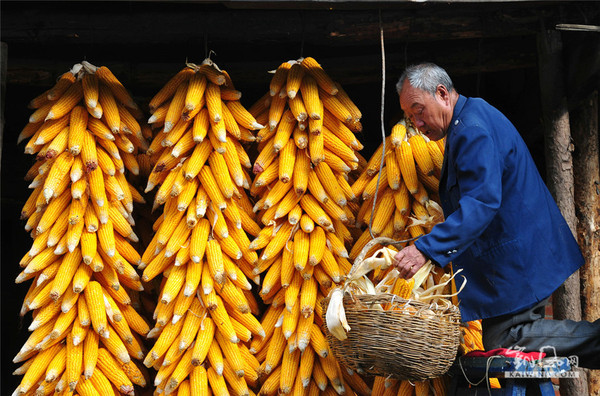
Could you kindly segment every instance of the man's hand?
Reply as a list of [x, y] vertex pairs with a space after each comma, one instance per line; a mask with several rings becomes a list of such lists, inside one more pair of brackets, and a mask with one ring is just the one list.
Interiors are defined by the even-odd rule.
[[414, 245], [409, 245], [397, 253], [394, 257], [394, 264], [398, 271], [401, 278], [408, 279], [412, 278], [415, 274], [428, 260]]

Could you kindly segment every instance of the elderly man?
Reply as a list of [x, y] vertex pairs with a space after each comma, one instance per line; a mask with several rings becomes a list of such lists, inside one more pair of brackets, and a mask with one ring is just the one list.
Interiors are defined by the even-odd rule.
[[600, 368], [600, 320], [593, 323], [568, 321], [544, 320], [544, 307], [549, 297], [584, 261], [575, 239], [539, 174], [527, 148], [519, 133], [507, 118], [483, 99], [462, 97], [454, 88], [452, 81], [444, 69], [434, 64], [426, 63], [408, 67], [397, 84], [401, 108], [416, 127], [432, 140], [446, 139], [445, 157], [439, 187], [445, 221], [396, 254], [395, 263], [402, 277], [409, 278], [429, 259], [442, 267], [452, 262], [455, 269], [462, 268], [468, 282], [459, 296], [461, 314], [464, 321], [482, 319], [484, 345], [488, 350], [501, 347], [524, 348], [527, 352], [553, 348], [559, 356], [578, 355], [581, 367]]

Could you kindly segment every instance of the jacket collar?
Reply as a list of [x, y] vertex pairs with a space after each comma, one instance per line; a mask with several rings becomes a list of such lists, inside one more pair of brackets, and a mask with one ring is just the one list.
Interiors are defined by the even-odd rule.
[[467, 99], [464, 95], [459, 95], [458, 99], [453, 110], [453, 115], [450, 124], [447, 129], [445, 145], [445, 152], [441, 174], [443, 180], [446, 172], [447, 163], [448, 159], [449, 139], [450, 134], [453, 132], [454, 128], [459, 122], [459, 117], [466, 103]]
[[466, 103], [467, 99], [465, 96], [461, 95], [460, 94], [454, 108], [452, 120], [447, 132], [450, 133], [452, 126], [454, 126], [456, 121], [458, 120], [459, 116], [463, 109]]

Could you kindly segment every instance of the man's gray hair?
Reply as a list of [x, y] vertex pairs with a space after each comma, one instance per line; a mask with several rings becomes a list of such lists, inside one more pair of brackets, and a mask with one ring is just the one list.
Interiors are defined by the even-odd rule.
[[442, 85], [446, 87], [450, 93], [454, 89], [452, 80], [444, 69], [437, 65], [432, 63], [422, 63], [407, 67], [401, 76], [396, 86], [397, 91], [400, 96], [405, 79], [409, 82], [412, 87], [428, 92], [434, 96], [438, 85]]

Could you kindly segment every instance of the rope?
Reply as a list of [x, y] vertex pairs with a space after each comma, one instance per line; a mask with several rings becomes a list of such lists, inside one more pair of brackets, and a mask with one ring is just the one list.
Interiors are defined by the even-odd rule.
[[384, 36], [381, 13], [381, 8], [379, 10], [380, 45], [381, 47], [382, 71], [381, 100], [381, 112], [380, 116], [381, 120], [382, 146], [382, 155], [380, 163], [379, 172], [377, 178], [376, 190], [374, 196], [369, 225], [369, 231], [371, 238], [375, 238], [375, 237], [372, 231], [372, 224], [377, 200], [382, 168], [384, 163], [385, 153], [385, 130], [384, 119], [385, 97], [385, 84], [386, 80], [385, 69], [385, 59]]
[[472, 382], [468, 377], [466, 373], [462, 364], [462, 357], [458, 357], [459, 366], [464, 377], [467, 382], [472, 386], [477, 386], [481, 384], [485, 379], [486, 381], [487, 389], [490, 396], [492, 395], [490, 386], [489, 375], [489, 369], [493, 360], [499, 358], [504, 358], [501, 356], [495, 355], [487, 358], [486, 364], [486, 369], [485, 376], [477, 382]]

